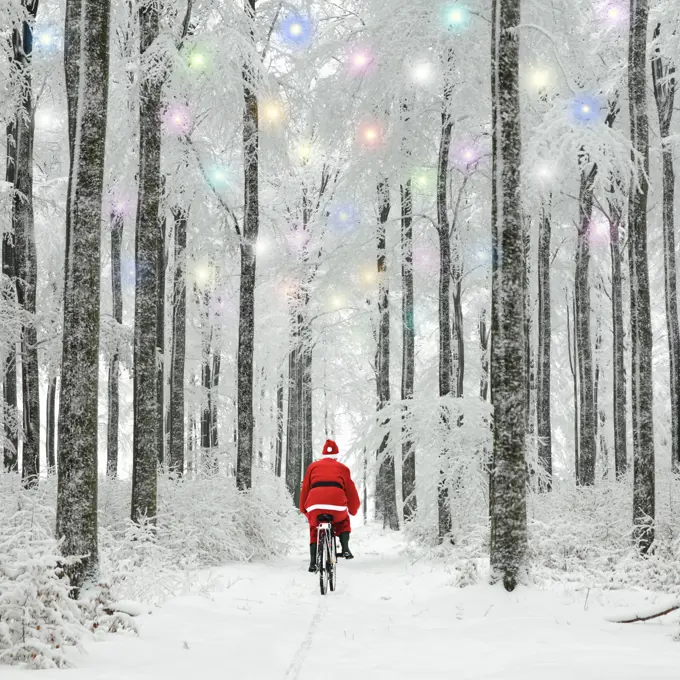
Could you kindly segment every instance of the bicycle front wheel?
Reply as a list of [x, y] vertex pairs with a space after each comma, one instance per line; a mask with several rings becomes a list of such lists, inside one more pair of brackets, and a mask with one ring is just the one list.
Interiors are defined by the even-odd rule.
[[327, 547], [326, 532], [324, 531], [322, 536], [320, 531], [320, 533], [317, 550], [318, 554], [319, 576], [320, 592], [323, 595], [327, 594], [328, 588], [329, 575], [327, 567], [328, 563], [327, 556]]

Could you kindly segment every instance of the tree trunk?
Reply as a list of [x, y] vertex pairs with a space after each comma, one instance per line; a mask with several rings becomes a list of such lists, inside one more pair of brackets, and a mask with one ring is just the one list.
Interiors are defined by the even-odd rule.
[[525, 441], [525, 394], [526, 368], [524, 358], [524, 295], [522, 284], [526, 268], [524, 248], [520, 186], [521, 135], [519, 93], [519, 48], [520, 0], [494, 0], [494, 47], [492, 51], [495, 102], [493, 126], [496, 158], [494, 163], [493, 190], [496, 200], [494, 234], [498, 249], [497, 281], [493, 291], [499, 331], [493, 338], [491, 368], [493, 378], [494, 434], [493, 487], [490, 505], [493, 518], [491, 540], [491, 570], [502, 581], [509, 592], [515, 588], [524, 568], [527, 547]]
[[[107, 475], [113, 478], [117, 477], [119, 450], [119, 393], [120, 357], [117, 346], [109, 366], [108, 387], [108, 400], [109, 404], [107, 430]], [[122, 325], [123, 306], [122, 301], [121, 249], [124, 220], [122, 215], [114, 214], [111, 220], [111, 260], [113, 315], [117, 324]]]
[[573, 417], [574, 431], [574, 461], [575, 481], [578, 486], [580, 477], [579, 468], [579, 392], [578, 387], [579, 383], [576, 363], [577, 343], [575, 328], [572, 327], [571, 319], [572, 317], [571, 310], [574, 311], [573, 317], [575, 317], [575, 302], [572, 295], [571, 307], [568, 298], [566, 303], [567, 321], [567, 329], [568, 351], [570, 367], [573, 383], [573, 403], [574, 413]]
[[606, 415], [604, 410], [601, 405], [599, 398], [600, 385], [602, 381], [603, 371], [601, 365], [601, 350], [603, 341], [602, 332], [602, 315], [598, 314], [596, 324], [595, 349], [595, 367], [594, 390], [594, 406], [597, 419], [597, 432], [599, 447], [600, 459], [604, 478], [607, 478], [609, 468], [608, 449], [604, 429], [606, 422]]
[[626, 418], [627, 400], [624, 335], [622, 253], [619, 241], [619, 230], [621, 215], [621, 210], [614, 210], [615, 206], [610, 201], [610, 247], [612, 278], [612, 297], [613, 359], [613, 414], [615, 470], [617, 479], [622, 479], [625, 475], [628, 467], [627, 454], [627, 422]]
[[[244, 162], [244, 232], [241, 244], [241, 265], [238, 358], [238, 441], [237, 464], [237, 487], [241, 490], [250, 489], [252, 485], [253, 439], [253, 364], [254, 358], [256, 253], [255, 248], [259, 230], [259, 136], [258, 103], [255, 87], [255, 75], [252, 67], [246, 64], [244, 68], [244, 113], [243, 136]], [[246, 13], [251, 23], [251, 39], [254, 43], [254, 25], [256, 0], [246, 0]]]
[[[10, 472], [18, 472], [18, 431], [15, 424], [18, 411], [17, 394], [17, 353], [16, 344], [13, 342], [3, 365], [3, 408], [5, 444], [3, 454], [4, 469]], [[16, 296], [16, 253], [14, 235], [5, 233], [2, 239], [2, 271], [13, 284], [12, 289]], [[11, 123], [7, 125], [6, 170], [5, 179], [10, 185], [14, 185], [16, 173], [16, 141], [15, 124]]]
[[478, 328], [479, 332], [479, 344], [481, 359], [480, 398], [483, 402], [487, 402], [489, 389], [489, 345], [490, 331], [487, 327], [487, 310], [483, 308], [480, 315]]
[[533, 418], [535, 409], [532, 409], [532, 402], [534, 391], [534, 384], [535, 380], [534, 371], [532, 339], [533, 326], [530, 284], [531, 270], [531, 226], [530, 219], [525, 216], [523, 220], [523, 241], [526, 266], [524, 274], [523, 286], [524, 294], [524, 341], [526, 373], [525, 394], [525, 426], [527, 435], [533, 435], [535, 431]]
[[40, 411], [37, 330], [35, 323], [37, 284], [37, 258], [35, 240], [33, 204], [33, 165], [34, 119], [31, 73], [30, 69], [33, 47], [33, 26], [38, 7], [38, 0], [24, 0], [23, 4], [29, 14], [29, 20], [23, 23], [21, 34], [17, 28], [14, 32], [15, 60], [19, 64], [24, 96], [21, 109], [16, 117], [16, 171], [14, 184], [13, 213], [17, 301], [24, 314], [22, 322], [21, 360], [23, 422], [22, 453], [22, 481], [24, 485], [31, 487], [37, 484], [40, 468]]
[[294, 309], [291, 319], [292, 323], [292, 345], [289, 354], [288, 397], [287, 429], [286, 440], [286, 486], [293, 499], [295, 506], [299, 506], [300, 488], [302, 477], [302, 471], [301, 430], [299, 425], [301, 417], [301, 386], [299, 378], [300, 362], [300, 346], [299, 339], [300, 335], [299, 318], [297, 313]]
[[[453, 381], [452, 331], [451, 324], [451, 258], [450, 227], [447, 211], [448, 205], [447, 194], [450, 145], [453, 125], [449, 108], [451, 104], [452, 86], [453, 51], [449, 49], [447, 57], [445, 81], [442, 106], [441, 123], [441, 133], [438, 159], [437, 182], [437, 227], [439, 240], [440, 262], [438, 311], [439, 341], [439, 396], [443, 397], [451, 394]], [[443, 460], [438, 483], [438, 537], [441, 542], [451, 532], [452, 524], [446, 464]], [[446, 420], [444, 412], [441, 416]]]
[[[159, 212], [161, 192], [160, 154], [161, 148], [161, 83], [146, 73], [141, 76], [140, 130], [139, 191], [136, 231], [136, 263], [133, 406], [134, 411], [132, 499], [131, 516], [135, 522], [142, 517], [155, 518], [157, 503], [158, 430], [158, 397], [157, 386], [158, 374], [156, 362], [157, 342], [158, 257], [160, 233]], [[139, 8], [140, 36], [140, 51], [143, 58], [159, 35], [159, 10], [157, 4], [145, 4]]]
[[[653, 82], [662, 143], [662, 184], [663, 208], [664, 260], [665, 299], [669, 352], [671, 412], [671, 458], [674, 472], [680, 472], [680, 329], [678, 317], [677, 284], [674, 225], [674, 197], [675, 181], [672, 142], [669, 138], [675, 95], [675, 69], [672, 64], [663, 60], [658, 47], [652, 62]], [[660, 35], [660, 24], [655, 31], [655, 38]]]
[[187, 226], [187, 212], [180, 208], [175, 208], [173, 212], [175, 241], [175, 264], [173, 294], [170, 393], [170, 419], [169, 466], [171, 471], [181, 476], [184, 471], [185, 461], [184, 434], [185, 402], [184, 380], [185, 368], [186, 341], [186, 266]]
[[[84, 556], [76, 564], [65, 567], [76, 595], [86, 581], [94, 582], [98, 573], [97, 504], [98, 399], [101, 215], [106, 134], [109, 56], [109, 23], [110, 5], [108, 0], [68, 0], [66, 11], [65, 44], [65, 68], [67, 75], [73, 72], [72, 59], [81, 59], [75, 82], [70, 83], [82, 96], [76, 95], [75, 125], [70, 130], [70, 146], [76, 155], [71, 160], [70, 192], [66, 199], [69, 226], [65, 276], [63, 340], [59, 414], [58, 485], [56, 534], [63, 542], [61, 548], [64, 555]], [[79, 26], [87, 26], [87, 31], [81, 31]]]
[[313, 415], [312, 392], [312, 373], [313, 351], [310, 323], [305, 317], [303, 331], [303, 340], [301, 362], [301, 373], [302, 429], [301, 442], [303, 466], [303, 478], [309, 466], [313, 460]]
[[165, 416], [164, 395], [165, 379], [164, 375], [165, 357], [165, 295], [167, 262], [166, 251], [166, 220], [164, 216], [159, 221], [159, 234], [157, 244], [158, 251], [157, 256], [158, 278], [156, 307], [157, 323], [156, 328], [157, 376], [156, 388], [157, 418], [156, 428], [157, 438], [158, 464], [162, 467], [165, 462]]
[[[412, 400], [414, 392], [415, 362], [414, 301], [413, 260], [412, 197], [412, 184], [410, 179], [401, 186], [401, 244], [402, 266], [401, 270], [402, 282], [402, 362], [401, 401]], [[407, 431], [406, 420], [411, 417], [406, 406], [403, 411], [402, 440], [402, 489], [404, 522], [414, 518], [417, 510], [416, 483], [416, 466], [415, 445]]]
[[283, 442], [283, 428], [284, 418], [283, 414], [284, 392], [284, 378], [281, 374], [277, 385], [276, 398], [276, 421], [277, 427], [276, 444], [275, 475], [280, 478], [282, 474]]
[[578, 367], [580, 408], [579, 413], [579, 475], [577, 479], [579, 485], [592, 486], [595, 482], [596, 435], [596, 413], [594, 401], [593, 380], [592, 348], [590, 322], [591, 306], [589, 274], [590, 256], [590, 237], [593, 206], [593, 185], [597, 171], [596, 165], [592, 165], [588, 170], [582, 168], [579, 198], [579, 221], [576, 256], [575, 288], [575, 325], [577, 340], [576, 362]]
[[[376, 372], [377, 381], [378, 415], [390, 403], [390, 325], [389, 302], [389, 285], [387, 277], [386, 256], [386, 225], [391, 207], [388, 182], [385, 180], [378, 185], [378, 206], [379, 220], [377, 232], [378, 309], [378, 332]], [[385, 432], [377, 453], [378, 463], [378, 494], [383, 526], [395, 530], [399, 530], [399, 521], [396, 496], [396, 481], [394, 456], [389, 454], [388, 447], [389, 434]], [[389, 420], [382, 420], [382, 426], [387, 428]]]
[[56, 404], [57, 378], [55, 376], [50, 378], [48, 387], [46, 416], [47, 420], [46, 429], [46, 458], [48, 471], [53, 472], [56, 470]]
[[630, 271], [631, 297], [632, 379], [633, 444], [634, 475], [633, 514], [636, 540], [642, 553], [646, 554], [654, 540], [655, 498], [655, 470], [653, 408], [652, 335], [647, 247], [647, 217], [649, 162], [649, 147], [646, 90], [646, 37], [649, 11], [648, 0], [634, 0], [631, 4], [628, 77], [632, 156], [634, 164], [642, 163], [629, 195]]
[[552, 487], [552, 435], [550, 394], [551, 390], [551, 285], [550, 280], [551, 248], [551, 223], [550, 204], [543, 205], [539, 230], [538, 255], [538, 341], [536, 413], [538, 448], [538, 459], [543, 471], [545, 482], [538, 485], [541, 491], [550, 491]]

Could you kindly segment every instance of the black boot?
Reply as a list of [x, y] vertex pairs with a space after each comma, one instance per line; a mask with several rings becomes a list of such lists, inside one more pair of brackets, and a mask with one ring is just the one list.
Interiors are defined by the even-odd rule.
[[315, 574], [317, 567], [316, 563], [317, 559], [317, 543], [310, 543], [310, 563], [308, 571]]
[[343, 558], [348, 559], [352, 559], [354, 557], [350, 551], [349, 546], [349, 542], [350, 532], [342, 532], [339, 536]]

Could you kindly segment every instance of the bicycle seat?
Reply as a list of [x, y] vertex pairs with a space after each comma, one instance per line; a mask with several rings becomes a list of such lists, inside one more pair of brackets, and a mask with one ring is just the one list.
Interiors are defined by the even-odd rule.
[[329, 514], [322, 514], [317, 517], [317, 521], [320, 522], [328, 522], [333, 523], [334, 519], [333, 515]]

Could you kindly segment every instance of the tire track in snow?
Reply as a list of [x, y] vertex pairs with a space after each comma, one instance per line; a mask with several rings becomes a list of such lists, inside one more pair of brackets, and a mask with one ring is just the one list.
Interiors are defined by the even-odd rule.
[[315, 631], [316, 631], [326, 609], [327, 597], [322, 597], [318, 603], [314, 614], [309, 625], [305, 638], [299, 647], [293, 659], [284, 676], [284, 680], [298, 680], [304, 662], [311, 647]]

